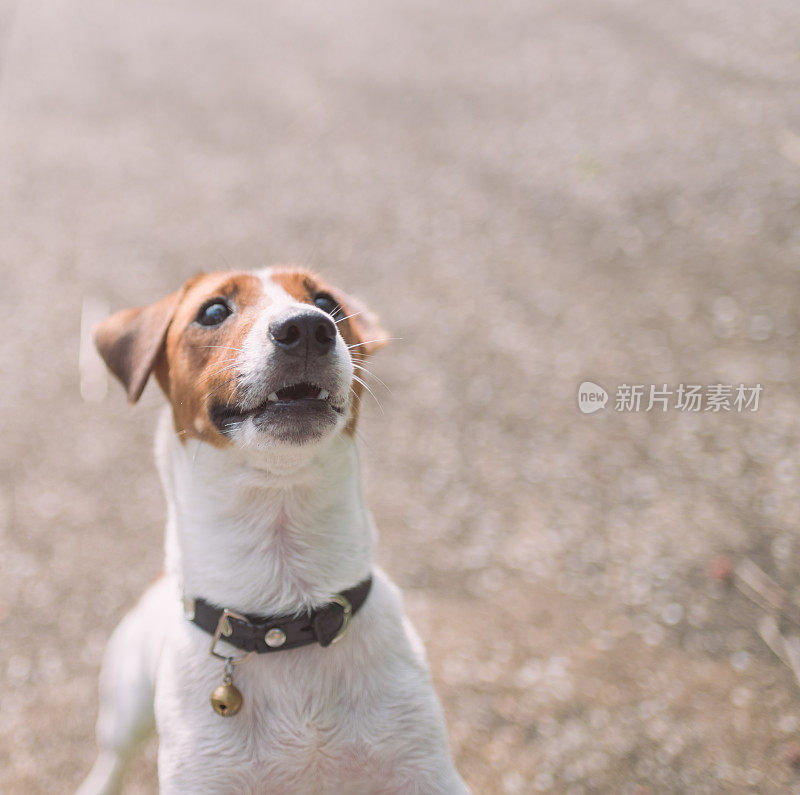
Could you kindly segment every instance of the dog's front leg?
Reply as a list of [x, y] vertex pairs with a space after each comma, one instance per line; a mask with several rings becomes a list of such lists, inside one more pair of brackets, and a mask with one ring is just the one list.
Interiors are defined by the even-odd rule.
[[90, 773], [78, 790], [78, 795], [110, 795], [119, 791], [125, 762], [138, 745], [154, 728], [153, 700], [155, 671], [163, 638], [166, 618], [164, 607], [173, 591], [170, 581], [160, 580], [150, 587], [133, 610], [124, 617], [111, 636], [105, 652], [100, 675], [100, 700], [96, 734], [99, 750], [98, 757]]

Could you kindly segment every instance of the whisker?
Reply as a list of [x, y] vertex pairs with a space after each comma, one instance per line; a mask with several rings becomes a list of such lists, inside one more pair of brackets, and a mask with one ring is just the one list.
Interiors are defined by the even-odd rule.
[[307, 268], [314, 260], [320, 245], [323, 234], [323, 230], [320, 226], [316, 235], [313, 240], [312, 247], [308, 254], [301, 258], [301, 264]]
[[371, 394], [373, 398], [376, 402], [383, 415], [384, 411], [379, 401], [370, 387], [364, 381], [354, 374], [353, 379], [359, 383]]
[[226, 402], [226, 408], [230, 406], [230, 404], [237, 392], [244, 384], [244, 380], [243, 380], [236, 384], [231, 392], [227, 401]]
[[365, 438], [357, 428], [354, 428], [353, 431], [357, 439], [362, 446], [370, 451], [372, 449], [370, 445]]
[[362, 371], [365, 375], [370, 376], [376, 380], [391, 394], [391, 390], [386, 383], [381, 380], [380, 378], [363, 366], [354, 362], [352, 365]]
[[239, 352], [243, 352], [243, 349], [230, 346], [220, 345], [195, 345], [191, 347], [200, 349], [207, 348], [217, 348], [236, 351]]
[[[372, 448], [371, 447], [363, 436], [358, 430], [357, 428], [353, 428], [352, 430], [358, 440], [368, 449]], [[355, 391], [351, 386], [350, 391], [353, 393], [354, 397], [358, 399], [360, 404], [361, 397]]]
[[246, 420], [239, 420], [241, 421], [227, 422], [226, 425], [226, 430], [231, 429], [235, 429], [245, 424]]
[[197, 440], [197, 446], [196, 444], [192, 462], [192, 473], [194, 470], [195, 466], [200, 447], [201, 443], [202, 443], [200, 439]]
[[347, 346], [348, 350], [361, 346], [373, 343], [382, 342], [386, 342], [396, 340], [401, 340], [404, 338], [391, 337], [385, 338], [372, 340], [368, 340], [363, 342], [356, 343], [352, 345]]
[[342, 318], [337, 321], [335, 321], [335, 325], [337, 325], [342, 322], [349, 319], [361, 314], [363, 313], [360, 311], [347, 316]]
[[199, 383], [204, 383], [211, 378], [217, 375], [235, 368], [238, 364], [238, 362], [235, 362], [221, 369], [210, 374], [202, 379]]
[[217, 391], [231, 382], [241, 377], [240, 374], [235, 375], [218, 386], [206, 395], [203, 399], [204, 401], [206, 400]]
[[220, 362], [217, 362], [217, 364], [225, 364], [230, 362], [234, 362], [239, 358], [232, 355], [226, 357], [222, 358]]

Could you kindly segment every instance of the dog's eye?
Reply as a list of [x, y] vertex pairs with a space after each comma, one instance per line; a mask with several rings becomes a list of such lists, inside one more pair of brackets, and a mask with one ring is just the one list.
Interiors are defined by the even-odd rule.
[[327, 293], [317, 293], [314, 298], [314, 303], [316, 307], [334, 317], [338, 317], [343, 314], [341, 306], [338, 303], [332, 296]]
[[215, 326], [221, 324], [228, 316], [232, 314], [232, 310], [224, 300], [220, 299], [215, 299], [203, 306], [199, 311], [196, 320], [200, 325], [207, 326]]

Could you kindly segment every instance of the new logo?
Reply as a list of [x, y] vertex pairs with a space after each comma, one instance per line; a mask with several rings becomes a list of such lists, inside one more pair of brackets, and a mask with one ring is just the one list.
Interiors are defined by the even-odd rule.
[[608, 400], [608, 393], [600, 386], [592, 382], [587, 381], [580, 384], [578, 391], [578, 405], [581, 412], [585, 414], [590, 414], [604, 408]]

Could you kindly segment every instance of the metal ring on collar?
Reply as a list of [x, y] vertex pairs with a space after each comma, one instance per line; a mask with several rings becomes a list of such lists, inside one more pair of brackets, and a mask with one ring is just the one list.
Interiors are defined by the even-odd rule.
[[344, 635], [349, 623], [352, 613], [352, 605], [345, 597], [339, 594], [337, 594], [331, 597], [331, 602], [340, 605], [343, 609], [343, 622], [340, 628], [332, 640], [331, 644], [338, 642]]

